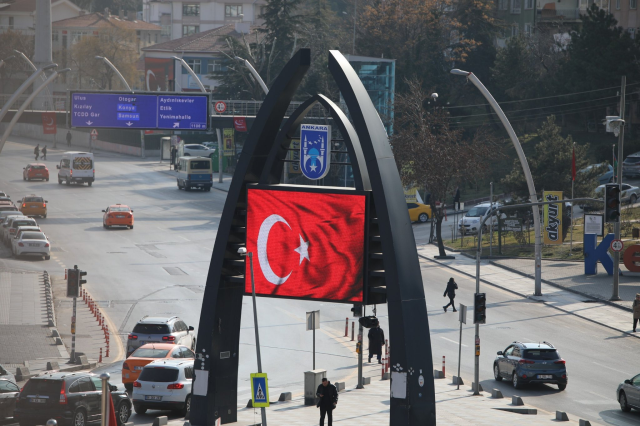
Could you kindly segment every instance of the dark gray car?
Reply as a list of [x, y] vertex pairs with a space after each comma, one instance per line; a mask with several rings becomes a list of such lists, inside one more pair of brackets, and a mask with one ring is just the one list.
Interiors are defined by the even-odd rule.
[[7, 418], [13, 418], [13, 415], [18, 397], [20, 392], [20, 389], [14, 381], [4, 378], [0, 378], [0, 423]]
[[632, 408], [640, 410], [640, 374], [632, 378], [625, 381], [619, 385], [616, 394], [619, 403], [622, 411], [627, 412], [631, 411]]
[[548, 342], [536, 343], [524, 343], [515, 341], [503, 351], [498, 351], [493, 367], [495, 380], [500, 381], [504, 379], [510, 380], [516, 389], [521, 389], [525, 384], [534, 383], [543, 383], [556, 384], [560, 391], [564, 390], [568, 382], [568, 378], [565, 360], [561, 358], [555, 347]]

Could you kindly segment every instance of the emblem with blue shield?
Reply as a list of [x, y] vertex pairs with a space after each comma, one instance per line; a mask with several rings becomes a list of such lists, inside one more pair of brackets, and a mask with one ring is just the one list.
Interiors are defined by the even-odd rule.
[[330, 144], [331, 134], [331, 127], [327, 125], [301, 124], [300, 147], [300, 168], [303, 174], [308, 178], [313, 180], [317, 180], [326, 176], [329, 170], [331, 154]]

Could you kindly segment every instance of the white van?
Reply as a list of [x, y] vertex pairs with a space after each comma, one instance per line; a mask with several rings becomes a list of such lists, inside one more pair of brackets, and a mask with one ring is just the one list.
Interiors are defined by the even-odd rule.
[[95, 175], [94, 158], [93, 153], [83, 152], [65, 152], [62, 156], [60, 163], [56, 166], [58, 170], [58, 183], [62, 184], [63, 180], [68, 186], [71, 182], [80, 183], [87, 183], [90, 187], [95, 179]]
[[[459, 221], [459, 232], [465, 234], [477, 234], [480, 225], [485, 218], [491, 211], [491, 204], [487, 201], [486, 203], [482, 203], [470, 208], [463, 218]], [[483, 232], [487, 231], [488, 227], [492, 222], [495, 227], [498, 223], [498, 218], [496, 213], [492, 217], [485, 222], [485, 227], [483, 228]], [[498, 208], [503, 204], [497, 203], [493, 203], [494, 208]]]

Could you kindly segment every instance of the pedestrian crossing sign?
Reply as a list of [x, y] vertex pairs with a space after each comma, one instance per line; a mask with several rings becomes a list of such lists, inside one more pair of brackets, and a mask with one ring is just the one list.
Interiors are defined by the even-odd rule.
[[265, 373], [253, 373], [250, 375], [251, 379], [252, 401], [252, 406], [258, 408], [263, 407], [268, 407], [269, 405], [268, 383], [267, 374]]

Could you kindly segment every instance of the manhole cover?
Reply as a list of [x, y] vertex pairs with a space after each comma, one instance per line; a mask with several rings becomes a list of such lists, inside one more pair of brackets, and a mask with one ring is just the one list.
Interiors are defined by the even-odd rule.
[[164, 270], [171, 275], [188, 275], [188, 274], [178, 267], [163, 267]]

